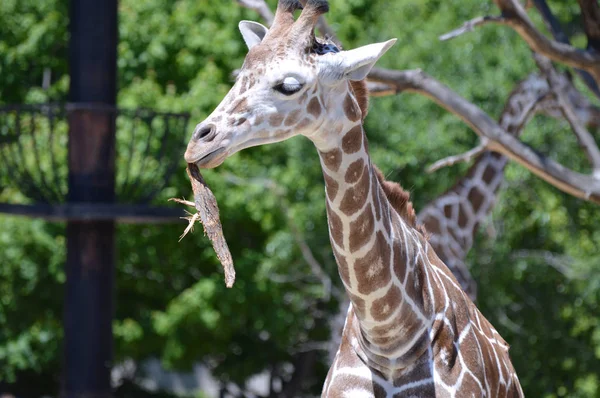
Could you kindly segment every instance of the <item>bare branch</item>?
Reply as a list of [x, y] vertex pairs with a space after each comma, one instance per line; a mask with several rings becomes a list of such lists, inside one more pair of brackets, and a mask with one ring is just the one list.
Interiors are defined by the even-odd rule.
[[584, 30], [588, 40], [588, 49], [592, 49], [597, 52], [600, 52], [600, 6], [597, 0], [578, 0], [582, 14], [582, 18], [584, 23]]
[[236, 0], [238, 4], [246, 8], [256, 11], [259, 15], [265, 22], [269, 26], [271, 25], [274, 19], [274, 15], [264, 0]]
[[[568, 36], [564, 32], [557, 18], [556, 18], [547, 4], [546, 0], [533, 0], [533, 2], [538, 11], [541, 15], [548, 29], [556, 40], [562, 43], [571, 44]], [[600, 89], [592, 76], [587, 72], [581, 69], [575, 68], [576, 73], [578, 74], [589, 89], [594, 93], [596, 97], [600, 98]]]
[[567, 94], [566, 89], [562, 83], [557, 71], [554, 68], [551, 61], [547, 58], [538, 54], [534, 54], [534, 58], [539, 67], [547, 77], [548, 83], [555, 94], [562, 112], [565, 118], [569, 123], [573, 131], [576, 136], [580, 146], [587, 156], [594, 170], [596, 176], [600, 177], [600, 150], [594, 139], [577, 115], [570, 102]]
[[570, 279], [584, 279], [589, 276], [576, 272], [573, 266], [573, 259], [568, 256], [543, 250], [521, 250], [512, 253], [511, 257], [514, 259], [537, 259], [547, 264], [565, 276]]
[[530, 147], [506, 132], [482, 110], [462, 97], [440, 82], [429, 76], [420, 70], [399, 71], [374, 68], [369, 75], [369, 79], [389, 84], [394, 84], [398, 92], [405, 91], [415, 92], [428, 97], [450, 112], [456, 115], [473, 129], [479, 136], [489, 139], [489, 149], [499, 152], [516, 161], [546, 181], [558, 188], [576, 197], [600, 204], [600, 178], [576, 172], [535, 151]]
[[189, 206], [195, 208], [195, 203], [190, 201], [188, 201], [184, 199], [173, 198], [168, 200], [169, 201], [171, 201]]
[[504, 18], [502, 23], [514, 29], [528, 44], [532, 50], [545, 56], [553, 60], [570, 66], [588, 71], [598, 83], [600, 80], [600, 54], [592, 51], [583, 51], [564, 43], [549, 39], [536, 29], [522, 5], [516, 0], [493, 0], [500, 9]]
[[179, 243], [189, 232], [193, 232], [196, 221], [200, 221], [200, 216], [199, 212], [194, 214], [187, 217], [182, 218], [185, 219], [189, 222], [187, 227], [182, 234], [179, 239]]
[[472, 30], [474, 27], [489, 23], [495, 23], [505, 25], [514, 29], [527, 43], [533, 51], [544, 55], [551, 59], [573, 67], [587, 71], [592, 75], [596, 82], [600, 82], [600, 53], [592, 51], [584, 51], [571, 46], [571, 45], [549, 39], [536, 29], [522, 5], [516, 0], [494, 0], [502, 13], [500, 17], [479, 17], [465, 23], [461, 28], [440, 37], [443, 41]]
[[487, 139], [482, 139], [482, 141], [479, 145], [472, 149], [462, 154], [458, 155], [451, 156], [438, 161], [433, 164], [426, 169], [427, 173], [432, 173], [442, 168], [448, 167], [456, 164], [466, 162], [466, 163], [470, 162], [475, 158], [483, 153], [487, 150]]
[[490, 16], [482, 16], [473, 19], [466, 22], [459, 28], [440, 36], [438, 40], [444, 41], [452, 39], [457, 37], [465, 33], [473, 31], [475, 27], [477, 27], [489, 23], [499, 23], [503, 22], [504, 17]]
[[377, 97], [387, 96], [392, 95], [397, 95], [397, 89], [392, 85], [387, 84], [378, 82], [367, 81], [367, 86], [370, 96]]

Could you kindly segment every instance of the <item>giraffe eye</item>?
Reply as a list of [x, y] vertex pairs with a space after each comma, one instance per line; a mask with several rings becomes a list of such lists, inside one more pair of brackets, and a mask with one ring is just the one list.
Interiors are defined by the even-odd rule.
[[275, 90], [285, 95], [289, 96], [294, 94], [301, 90], [303, 86], [298, 80], [292, 77], [287, 77], [282, 82], [278, 84], [273, 87]]

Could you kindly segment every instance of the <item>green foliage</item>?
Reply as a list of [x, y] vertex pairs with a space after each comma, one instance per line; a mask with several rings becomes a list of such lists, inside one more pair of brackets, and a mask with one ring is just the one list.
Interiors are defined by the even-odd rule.
[[[239, 275], [234, 289], [226, 289], [214, 253], [200, 231], [177, 242], [184, 225], [121, 225], [118, 229], [117, 309], [114, 323], [116, 360], [159, 356], [167, 367], [183, 370], [199, 359], [210, 365], [219, 378], [243, 384], [252, 374], [294, 361], [309, 343], [328, 340], [327, 320], [337, 309], [337, 303], [326, 301], [319, 283], [302, 257], [288, 226], [289, 214], [328, 273], [338, 281], [327, 234], [322, 177], [315, 150], [306, 139], [297, 138], [284, 143], [246, 150], [228, 160], [222, 167], [205, 175], [218, 198], [224, 229]], [[509, 165], [506, 186], [489, 225], [480, 234], [469, 258], [480, 289], [479, 307], [512, 346], [512, 357], [528, 397], [591, 397], [600, 396], [600, 277], [600, 214], [597, 207], [562, 194], [517, 165]], [[241, 65], [246, 49], [236, 27], [240, 19], [257, 19], [256, 15], [230, 1], [190, 0], [121, 0], [120, 4], [119, 105], [130, 108], [145, 107], [193, 113], [189, 129], [209, 114], [231, 87], [230, 73]], [[382, 66], [401, 69], [422, 68], [497, 118], [514, 83], [536, 70], [527, 47], [508, 27], [488, 26], [449, 42], [438, 42], [437, 37], [475, 16], [497, 12], [491, 1], [436, 1], [332, 0], [329, 21], [347, 48], [398, 37], [397, 45], [380, 61]], [[33, 372], [56, 378], [59, 370], [65, 250], [64, 226], [1, 216], [0, 241], [0, 380], [26, 382]], [[373, 158], [386, 174], [412, 191], [417, 209], [449, 187], [467, 169], [465, 164], [427, 175], [424, 170], [434, 160], [472, 148], [477, 136], [456, 118], [421, 96], [407, 94], [373, 100], [367, 126]], [[0, 10], [0, 103], [67, 100], [67, 2], [63, 0], [2, 0]], [[537, 118], [525, 132], [524, 139], [555, 158], [584, 171], [585, 164], [564, 123]], [[580, 45], [582, 40], [574, 3], [551, 2]], [[157, 201], [189, 193], [189, 184], [181, 171]], [[324, 377], [325, 366], [320, 365], [304, 386], [317, 393]], [[18, 187], [0, 187], [0, 201], [18, 199]], [[53, 78], [49, 91], [40, 89], [44, 68], [50, 68]], [[177, 131], [180, 140], [186, 140], [191, 131]], [[266, 188], [266, 181], [276, 181], [277, 188]]]

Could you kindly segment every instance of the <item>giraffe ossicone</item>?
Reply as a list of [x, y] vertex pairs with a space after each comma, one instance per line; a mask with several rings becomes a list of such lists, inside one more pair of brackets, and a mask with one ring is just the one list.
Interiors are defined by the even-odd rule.
[[502, 397], [518, 397], [523, 395], [508, 355], [508, 346], [460, 288], [459, 284], [435, 253], [416, 224], [416, 218], [407, 194], [397, 184], [385, 181], [371, 161], [362, 124], [366, 113], [366, 93], [362, 81], [379, 58], [395, 43], [396, 39], [343, 52], [315, 38], [314, 28], [320, 15], [328, 10], [327, 0], [307, 0], [297, 20], [293, 12], [301, 6], [294, 0], [280, 0], [272, 27], [268, 29], [255, 23], [241, 22], [240, 29], [249, 51], [236, 82], [222, 102], [210, 116], [196, 127], [185, 154], [186, 161], [204, 168], [216, 167], [231, 155], [244, 148], [281, 141], [300, 134], [310, 139], [315, 145], [320, 158], [325, 181], [327, 212], [331, 243], [342, 281], [352, 304], [348, 313], [340, 347], [324, 385], [322, 397]]

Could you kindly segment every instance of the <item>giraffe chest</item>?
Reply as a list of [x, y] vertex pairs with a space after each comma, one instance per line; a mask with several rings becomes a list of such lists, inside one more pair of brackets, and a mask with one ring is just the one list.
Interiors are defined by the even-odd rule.
[[[321, 397], [332, 398], [344, 397], [357, 398], [449, 397], [453, 398], [472, 397], [521, 397], [522, 393], [512, 367], [508, 364], [501, 366], [495, 361], [503, 361], [501, 352], [494, 352], [494, 348], [485, 346], [477, 329], [469, 327], [459, 333], [447, 326], [447, 322], [435, 322], [429, 332], [428, 347], [423, 354], [409, 364], [392, 372], [387, 372], [366, 354], [360, 343], [360, 331], [355, 313], [351, 309], [344, 330], [340, 347], [326, 380]], [[479, 324], [485, 328], [485, 320], [479, 320]], [[446, 316], [452, 320], [452, 314]]]

